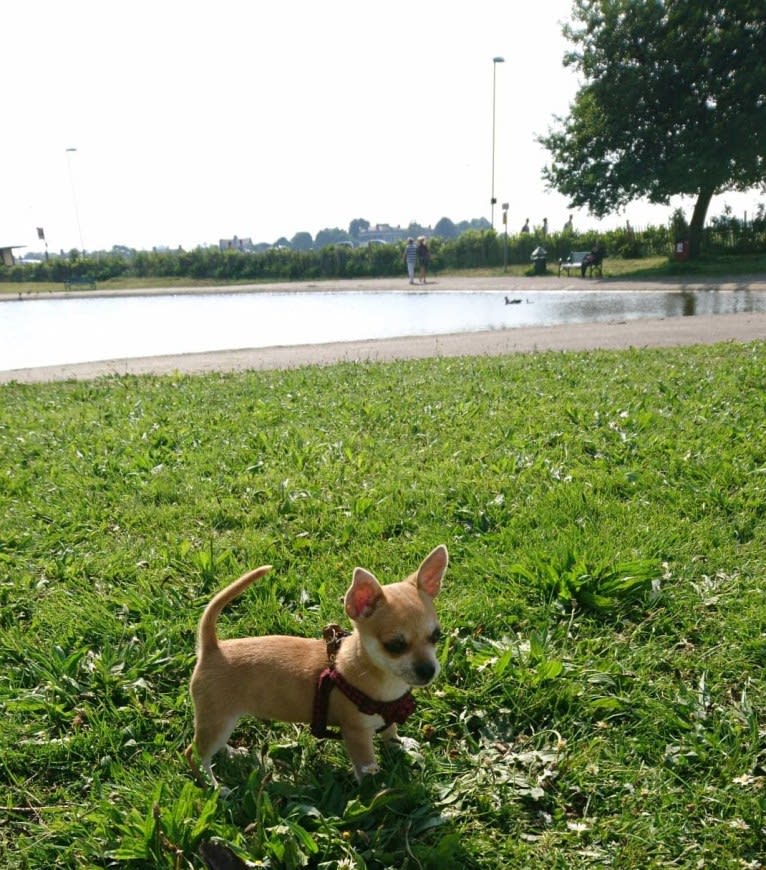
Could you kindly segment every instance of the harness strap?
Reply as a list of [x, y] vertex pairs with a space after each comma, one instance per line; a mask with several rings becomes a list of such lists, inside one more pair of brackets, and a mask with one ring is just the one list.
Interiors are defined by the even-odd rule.
[[394, 724], [403, 724], [415, 710], [416, 702], [410, 690], [394, 701], [386, 702], [374, 700], [349, 683], [335, 668], [335, 658], [343, 638], [349, 634], [336, 625], [328, 625], [324, 631], [324, 638], [327, 644], [328, 658], [330, 665], [319, 674], [315, 693], [311, 726], [311, 732], [315, 737], [337, 739], [342, 737], [339, 731], [328, 729], [327, 724], [330, 693], [335, 686], [365, 715], [381, 715], [385, 724], [378, 730], [382, 731]]
[[416, 709], [416, 701], [410, 690], [394, 701], [383, 702], [371, 698], [349, 683], [334, 667], [327, 667], [320, 673], [315, 694], [311, 730], [314, 737], [338, 739], [342, 736], [339, 731], [329, 729], [327, 725], [329, 698], [332, 688], [337, 687], [364, 715], [380, 715], [385, 722], [377, 731], [382, 731], [394, 724], [403, 724]]
[[324, 669], [318, 679], [315, 693], [311, 726], [311, 732], [316, 738], [325, 739], [341, 739], [342, 736], [338, 730], [329, 730], [327, 724], [330, 693], [334, 686], [332, 680], [327, 678], [331, 669]]

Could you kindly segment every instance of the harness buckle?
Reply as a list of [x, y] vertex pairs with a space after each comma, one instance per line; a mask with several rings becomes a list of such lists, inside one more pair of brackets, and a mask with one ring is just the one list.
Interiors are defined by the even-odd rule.
[[327, 655], [330, 666], [334, 667], [336, 657], [341, 645], [343, 638], [348, 637], [350, 633], [337, 624], [328, 624], [323, 630], [323, 637], [325, 641], [327, 649]]

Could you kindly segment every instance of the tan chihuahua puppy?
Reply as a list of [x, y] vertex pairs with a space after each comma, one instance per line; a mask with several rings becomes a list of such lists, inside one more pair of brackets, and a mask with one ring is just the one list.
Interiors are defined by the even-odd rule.
[[224, 606], [269, 571], [271, 566], [263, 566], [242, 576], [212, 599], [199, 621], [197, 661], [190, 683], [195, 715], [195, 737], [184, 753], [196, 778], [202, 779], [194, 751], [215, 788], [218, 784], [211, 768], [212, 755], [224, 747], [239, 718], [247, 714], [266, 720], [312, 723], [312, 730], [318, 737], [332, 736], [326, 725], [339, 727], [357, 778], [379, 771], [372, 739], [377, 730], [385, 742], [397, 738], [397, 727], [415, 708], [409, 688], [428, 685], [440, 671], [434, 647], [441, 633], [433, 603], [448, 565], [447, 548], [441, 544], [426, 557], [417, 571], [403, 581], [382, 586], [370, 572], [357, 567], [344, 601], [346, 614], [355, 626], [349, 635], [332, 633], [329, 641], [287, 636], [262, 636], [218, 641], [215, 624]]

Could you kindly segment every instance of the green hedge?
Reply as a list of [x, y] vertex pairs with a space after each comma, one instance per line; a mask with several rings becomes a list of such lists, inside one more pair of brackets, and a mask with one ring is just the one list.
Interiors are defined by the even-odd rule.
[[[89, 277], [97, 281], [128, 277], [149, 278], [173, 277], [222, 281], [280, 281], [395, 276], [403, 274], [403, 244], [358, 248], [330, 245], [310, 252], [273, 249], [260, 253], [222, 252], [214, 248], [160, 252], [137, 252], [130, 256], [103, 254], [69, 259], [55, 258], [43, 263], [0, 268], [0, 282], [64, 282], [71, 276]], [[597, 242], [603, 245], [611, 258], [635, 258], [672, 255], [674, 239], [670, 227], [649, 227], [642, 230], [615, 229], [606, 232], [554, 233], [543, 238], [535, 234], [506, 235], [490, 230], [470, 230], [451, 240], [435, 237], [430, 240], [432, 273], [465, 269], [501, 267], [504, 262], [504, 249], [507, 244], [507, 262], [512, 265], [529, 264], [532, 251], [539, 245], [544, 246], [551, 261], [566, 257], [571, 251], [591, 249]], [[734, 219], [724, 222], [719, 219], [705, 230], [702, 248], [704, 253], [766, 252], [766, 229], [759, 220], [743, 226]]]

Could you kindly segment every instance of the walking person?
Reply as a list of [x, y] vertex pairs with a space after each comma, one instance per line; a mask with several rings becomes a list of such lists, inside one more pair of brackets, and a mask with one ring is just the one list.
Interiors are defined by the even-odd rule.
[[417, 261], [419, 268], [419, 278], [422, 284], [426, 284], [426, 278], [427, 270], [430, 260], [430, 254], [425, 236], [420, 236], [418, 239], [417, 250]]
[[417, 261], [417, 246], [414, 239], [412, 237], [408, 238], [403, 257], [405, 264], [406, 262], [410, 285], [415, 284], [415, 269]]

